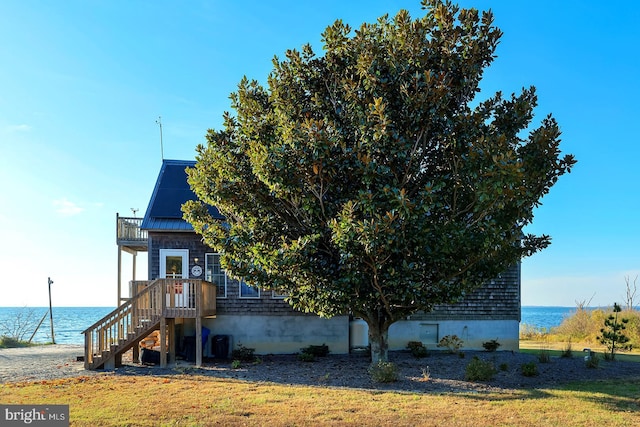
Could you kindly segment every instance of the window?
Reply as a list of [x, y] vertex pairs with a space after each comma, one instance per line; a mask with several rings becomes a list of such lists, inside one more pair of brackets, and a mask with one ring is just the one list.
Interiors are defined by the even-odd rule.
[[227, 276], [225, 271], [220, 264], [220, 254], [209, 253], [205, 255], [205, 280], [217, 285], [217, 298], [227, 298]]
[[272, 293], [272, 298], [275, 299], [283, 299], [289, 296], [288, 293], [284, 293], [283, 291], [279, 291], [273, 290]]
[[247, 284], [244, 280], [241, 280], [239, 284], [240, 288], [240, 298], [259, 298], [260, 296], [260, 290]]

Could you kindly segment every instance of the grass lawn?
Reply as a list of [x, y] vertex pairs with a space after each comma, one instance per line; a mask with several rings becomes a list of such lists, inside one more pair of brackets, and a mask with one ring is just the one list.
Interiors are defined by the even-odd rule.
[[[538, 354], [542, 350], [547, 351], [551, 357], [560, 357], [567, 343], [548, 341], [520, 340], [520, 353]], [[583, 349], [589, 348], [603, 358], [604, 346], [585, 343], [572, 343], [572, 352], [575, 357], [586, 355], [583, 351]], [[638, 362], [640, 363], [640, 352], [633, 350], [635, 351], [619, 352], [616, 353], [615, 360], [623, 361]]]
[[70, 404], [71, 425], [76, 426], [327, 426], [343, 425], [352, 426], [384, 425], [405, 426], [436, 425], [459, 426], [625, 426], [640, 425], [640, 381], [579, 382], [558, 389], [526, 390], [496, 394], [422, 394], [295, 386], [266, 383], [255, 383], [193, 375], [157, 376], [116, 376], [108, 374], [102, 376], [0, 385], [0, 402], [4, 404]]

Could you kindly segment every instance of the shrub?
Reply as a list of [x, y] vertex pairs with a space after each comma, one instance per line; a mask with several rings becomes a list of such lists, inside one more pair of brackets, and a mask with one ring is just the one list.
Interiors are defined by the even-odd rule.
[[585, 307], [586, 306], [585, 302], [577, 302], [577, 306], [576, 311], [564, 319], [561, 324], [557, 327], [556, 332], [569, 338], [574, 338], [578, 340], [583, 341], [597, 331], [593, 326], [592, 318], [597, 310], [591, 310]]
[[488, 381], [492, 379], [496, 374], [496, 370], [494, 366], [491, 362], [481, 360], [475, 355], [471, 362], [466, 366], [465, 373], [465, 379], [472, 381]]
[[495, 352], [501, 344], [495, 339], [494, 339], [487, 342], [483, 342], [482, 346], [486, 351], [491, 352]]
[[241, 366], [241, 361], [236, 359], [237, 360], [233, 360], [231, 364], [232, 369], [239, 369]]
[[25, 341], [19, 340], [13, 337], [5, 336], [0, 336], [0, 348], [8, 348], [27, 347], [31, 345], [31, 344]]
[[457, 353], [462, 346], [464, 341], [460, 339], [457, 335], [446, 335], [441, 339], [437, 345], [437, 347], [446, 347], [449, 353]]
[[329, 353], [329, 348], [327, 345], [323, 344], [321, 345], [311, 345], [302, 349], [301, 350], [303, 354], [308, 354], [315, 357], [324, 357], [328, 355]]
[[397, 367], [394, 363], [390, 362], [379, 361], [378, 363], [373, 365], [369, 368], [369, 372], [374, 382], [387, 383], [394, 382], [398, 380], [398, 372]]
[[525, 324], [521, 324], [519, 332], [519, 338], [523, 340], [539, 340], [545, 337], [549, 332], [548, 328], [541, 327], [537, 327], [533, 325]]
[[635, 348], [640, 346], [640, 311], [636, 310], [625, 310], [621, 313], [628, 319], [628, 323], [626, 325], [626, 330], [625, 334], [630, 338], [629, 344]]
[[308, 353], [303, 351], [302, 353], [298, 354], [298, 356], [297, 356], [300, 361], [307, 362], [315, 362], [316, 358], [315, 357], [312, 353]]
[[422, 342], [418, 341], [410, 341], [407, 346], [411, 353], [415, 358], [423, 358], [429, 355], [426, 347], [424, 346]]
[[563, 349], [561, 355], [562, 358], [572, 358], [573, 356], [571, 340], [570, 339]]
[[530, 377], [539, 375], [538, 367], [536, 363], [534, 362], [529, 362], [521, 365], [521, 371], [523, 376]]
[[30, 344], [25, 338], [37, 330], [39, 326], [35, 309], [25, 307], [21, 309], [17, 308], [5, 319], [0, 321], [0, 342], [6, 343], [5, 347], [23, 347]]
[[409, 350], [413, 350], [415, 348], [424, 347], [424, 344], [420, 341], [410, 341], [407, 343], [407, 347]]
[[550, 357], [550, 353], [548, 349], [542, 348], [537, 356], [540, 363], [550, 363], [551, 359]]
[[597, 353], [591, 353], [590, 355], [586, 356], [585, 357], [585, 366], [588, 368], [593, 369], [598, 368], [600, 358], [599, 357]]
[[232, 359], [242, 361], [249, 362], [253, 362], [255, 359], [255, 354], [254, 356], [255, 348], [248, 348], [241, 344], [238, 344], [237, 348], [232, 351]]
[[604, 322], [604, 328], [600, 329], [601, 335], [597, 337], [601, 344], [606, 345], [608, 351], [605, 354], [605, 360], [614, 360], [616, 352], [619, 350], [630, 350], [632, 345], [629, 344], [630, 338], [623, 333], [629, 320], [628, 318], [623, 318], [619, 319], [619, 313], [622, 311], [620, 306], [614, 302], [613, 311]]
[[501, 371], [507, 371], [509, 367], [507, 363], [501, 363], [499, 367]]

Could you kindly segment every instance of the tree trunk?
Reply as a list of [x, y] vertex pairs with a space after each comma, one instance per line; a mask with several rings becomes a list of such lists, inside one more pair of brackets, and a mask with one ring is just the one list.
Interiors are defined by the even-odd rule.
[[388, 335], [389, 323], [380, 319], [372, 319], [364, 318], [368, 325], [368, 333], [371, 350], [371, 363], [374, 365], [380, 362], [388, 362]]

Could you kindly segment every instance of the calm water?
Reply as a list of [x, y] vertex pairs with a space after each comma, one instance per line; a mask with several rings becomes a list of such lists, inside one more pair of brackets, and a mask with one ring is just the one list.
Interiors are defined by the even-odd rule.
[[[114, 307], [53, 307], [53, 321], [55, 341], [58, 344], [84, 344], [83, 331], [114, 309]], [[51, 342], [51, 329], [48, 312], [48, 307], [0, 307], [0, 336], [4, 331], [4, 327], [13, 328], [17, 325], [26, 325], [24, 340], [28, 340], [42, 318], [46, 317], [37, 331], [32, 342], [41, 343]], [[16, 316], [21, 316], [21, 320], [17, 324], [15, 320]]]
[[[63, 344], [83, 344], [84, 336], [80, 333], [114, 309], [110, 307], [53, 307], [54, 332], [56, 343]], [[2, 326], [8, 325], [13, 326], [16, 315], [21, 315], [23, 319], [30, 315], [29, 322], [22, 321], [21, 324], [29, 325], [24, 339], [28, 340], [42, 317], [46, 314], [45, 319], [34, 337], [33, 342], [51, 342], [51, 331], [48, 314], [48, 308], [40, 307], [36, 308], [26, 307], [0, 307], [0, 336], [3, 332]], [[575, 307], [541, 307], [523, 306], [521, 325], [525, 324], [539, 328], [550, 328], [560, 325], [563, 319], [575, 311]]]
[[566, 317], [568, 317], [575, 312], [576, 307], [559, 307], [523, 306], [521, 309], [521, 325], [525, 324], [539, 328], [543, 328], [548, 329], [559, 326]]

